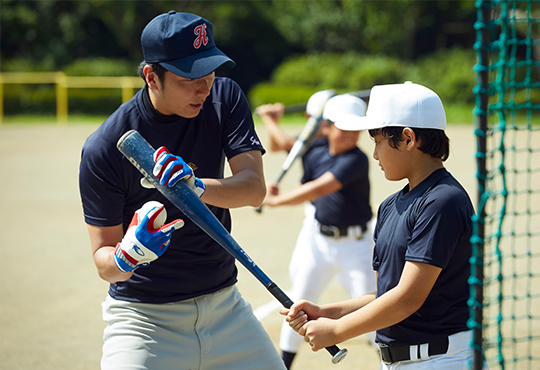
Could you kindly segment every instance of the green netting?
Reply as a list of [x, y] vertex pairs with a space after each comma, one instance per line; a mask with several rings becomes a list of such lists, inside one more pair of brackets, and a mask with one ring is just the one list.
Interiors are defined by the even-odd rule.
[[[476, 155], [478, 166], [477, 178], [479, 186], [477, 213], [474, 219], [473, 252], [470, 283], [471, 290], [469, 327], [475, 330], [473, 346], [477, 357], [483, 350], [490, 369], [540, 369], [540, 77], [540, 1], [494, 1], [475, 1], [478, 17], [475, 25], [477, 41], [474, 47], [477, 53], [475, 97], [476, 134], [478, 146]], [[476, 356], [474, 368], [479, 369], [481, 365]]]

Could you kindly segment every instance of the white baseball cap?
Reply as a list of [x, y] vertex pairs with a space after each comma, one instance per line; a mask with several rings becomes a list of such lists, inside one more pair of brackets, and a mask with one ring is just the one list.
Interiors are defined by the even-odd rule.
[[309, 99], [306, 106], [306, 113], [313, 117], [320, 115], [326, 103], [331, 97], [335, 95], [335, 90], [324, 90], [314, 93]]
[[356, 117], [350, 120], [340, 122], [336, 122], [336, 126], [343, 130], [355, 131], [375, 129], [387, 127], [404, 127], [445, 130], [446, 126], [446, 115], [441, 100], [437, 94], [424, 86], [407, 81], [403, 84], [396, 84], [380, 85], [374, 86], [371, 90], [367, 112], [365, 117]]
[[333, 96], [325, 105], [322, 118], [333, 122], [337, 125], [338, 122], [347, 122], [365, 116], [367, 104], [360, 98], [349, 94]]

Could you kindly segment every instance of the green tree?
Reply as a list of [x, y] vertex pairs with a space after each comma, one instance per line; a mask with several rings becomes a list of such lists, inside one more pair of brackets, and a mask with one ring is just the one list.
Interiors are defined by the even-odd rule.
[[273, 1], [273, 10], [276, 26], [286, 39], [296, 47], [310, 53], [329, 52], [345, 53], [350, 52], [365, 52], [373, 54], [383, 54], [408, 59], [413, 59], [424, 53], [428, 53], [438, 48], [444, 48], [460, 42], [474, 43], [474, 34], [472, 26], [475, 18], [474, 0], [454, 1], [423, 1], [411, 0], [377, 1], [339, 0], [334, 1], [320, 0], [299, 0], [294, 2], [282, 1]]

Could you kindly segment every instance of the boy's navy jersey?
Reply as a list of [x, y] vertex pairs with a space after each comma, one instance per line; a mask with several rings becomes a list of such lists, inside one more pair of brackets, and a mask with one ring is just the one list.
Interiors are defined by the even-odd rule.
[[[137, 302], [162, 303], [182, 300], [217, 291], [236, 282], [237, 273], [234, 258], [173, 205], [156, 189], [144, 189], [140, 183], [142, 174], [117, 150], [116, 143], [123, 134], [132, 129], [137, 130], [156, 149], [164, 145], [173, 154], [180, 156], [193, 168], [196, 176], [200, 178], [223, 178], [225, 157], [229, 159], [243, 152], [254, 150], [264, 151], [255, 130], [248, 102], [240, 88], [233, 80], [216, 77], [213, 86], [198, 116], [188, 119], [177, 116], [163, 116], [151, 106], [146, 87], [142, 89], [129, 101], [119, 107], [86, 141], [83, 147], [80, 171], [80, 190], [86, 224], [98, 226], [112, 226], [123, 224], [125, 232], [136, 210], [149, 200], [157, 200], [165, 205], [167, 212], [167, 222], [180, 218], [185, 221], [184, 227], [172, 233], [171, 243], [164, 254], [148, 266], [138, 268], [129, 280], [110, 285], [109, 293], [113, 298]], [[232, 230], [229, 210], [208, 206], [228, 231]]]
[[370, 185], [368, 176], [369, 164], [367, 156], [357, 147], [346, 152], [335, 156], [329, 154], [328, 138], [319, 138], [302, 157], [304, 172], [301, 182], [304, 183], [315, 180], [327, 172], [331, 172], [343, 186], [340, 190], [317, 199], [313, 203], [316, 209], [315, 218], [321, 224], [339, 227], [345, 227], [365, 224], [372, 219], [372, 211], [370, 205]]
[[432, 340], [468, 330], [467, 323], [469, 314], [467, 303], [469, 297], [468, 280], [470, 272], [469, 261], [471, 254], [472, 217], [474, 210], [468, 194], [451, 174], [443, 168], [434, 172], [409, 192], [407, 187], [389, 197], [380, 205], [374, 234], [375, 244], [373, 266], [378, 272], [377, 297], [381, 296], [398, 284], [406, 261], [425, 263], [441, 268], [441, 272], [425, 302], [418, 311], [398, 324], [377, 331], [377, 341], [390, 345], [410, 345], [426, 343]]

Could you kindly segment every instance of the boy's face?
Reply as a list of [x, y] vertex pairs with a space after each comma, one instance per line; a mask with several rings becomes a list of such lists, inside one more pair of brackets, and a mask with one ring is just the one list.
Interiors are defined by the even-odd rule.
[[326, 134], [328, 138], [330, 150], [332, 155], [340, 154], [348, 151], [353, 148], [357, 146], [358, 138], [359, 140], [360, 131], [344, 131], [336, 127], [333, 122], [327, 120], [324, 126]]
[[400, 142], [398, 148], [393, 148], [390, 146], [388, 138], [380, 133], [373, 137], [375, 145], [373, 155], [374, 159], [378, 161], [381, 169], [384, 173], [386, 178], [391, 181], [398, 181], [406, 178], [407, 157], [403, 148], [403, 142]]
[[164, 77], [164, 82], [162, 86], [157, 80], [157, 86], [152, 102], [157, 110], [163, 114], [168, 115], [175, 114], [185, 118], [191, 118], [195, 117], [199, 114], [203, 104], [210, 93], [215, 77], [215, 72], [198, 79], [190, 79], [182, 77], [167, 71]]

